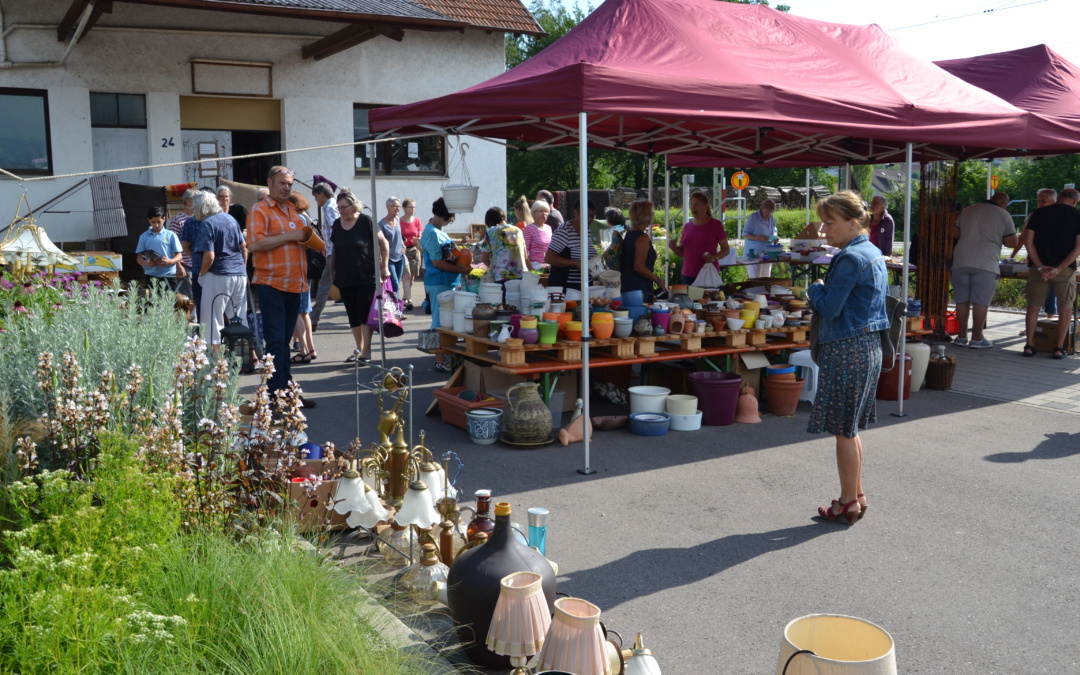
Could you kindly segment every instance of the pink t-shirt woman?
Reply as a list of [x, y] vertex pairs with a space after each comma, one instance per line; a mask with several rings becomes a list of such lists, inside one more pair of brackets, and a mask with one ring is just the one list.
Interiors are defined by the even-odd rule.
[[690, 210], [694, 217], [683, 226], [677, 243], [673, 240], [669, 242], [669, 248], [676, 254], [683, 258], [682, 276], [683, 282], [689, 284], [693, 282], [705, 264], [712, 264], [719, 269], [717, 262], [727, 256], [731, 252], [723, 222], [713, 218], [708, 196], [703, 193], [694, 193], [690, 199]]
[[524, 235], [524, 239], [526, 246], [526, 253], [530, 262], [534, 263], [543, 264], [545, 259], [545, 255], [551, 240], [552, 235], [552, 231], [550, 227], [543, 223], [538, 224], [534, 222], [525, 226]]

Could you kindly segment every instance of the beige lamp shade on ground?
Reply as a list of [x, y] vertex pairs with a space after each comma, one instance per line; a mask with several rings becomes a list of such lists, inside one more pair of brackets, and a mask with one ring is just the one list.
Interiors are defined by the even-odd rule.
[[555, 614], [537, 662], [537, 670], [567, 671], [576, 675], [611, 675], [602, 630], [599, 624], [600, 608], [582, 599], [565, 597], [555, 600]]
[[512, 657], [512, 664], [519, 667], [524, 666], [528, 659], [540, 652], [551, 623], [546, 597], [542, 590], [542, 576], [534, 572], [525, 571], [508, 574], [500, 581], [500, 593], [493, 614], [486, 640], [487, 647], [496, 654]]
[[[893, 639], [884, 629], [861, 619], [839, 615], [817, 614], [794, 619], [785, 628], [775, 675], [896, 675], [897, 671]], [[814, 654], [796, 652], [800, 650], [808, 650]]]

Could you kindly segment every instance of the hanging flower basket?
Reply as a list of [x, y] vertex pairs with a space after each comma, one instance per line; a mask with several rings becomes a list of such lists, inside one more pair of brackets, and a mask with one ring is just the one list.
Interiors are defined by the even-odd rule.
[[[448, 210], [454, 213], [471, 213], [474, 209], [477, 202], [479, 187], [471, 185], [471, 178], [465, 160], [466, 151], [469, 147], [467, 143], [459, 143], [459, 151], [460, 155], [459, 166], [461, 182], [457, 184], [447, 184], [442, 187], [443, 198]], [[448, 175], [453, 178], [453, 169]]]
[[479, 186], [457, 185], [446, 185], [441, 188], [444, 201], [449, 211], [453, 213], [468, 213], [473, 211], [478, 199]]

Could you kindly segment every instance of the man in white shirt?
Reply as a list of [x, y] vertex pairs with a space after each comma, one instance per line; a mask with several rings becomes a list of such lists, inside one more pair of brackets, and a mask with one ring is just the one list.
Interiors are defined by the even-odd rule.
[[327, 301], [333, 278], [331, 259], [333, 248], [331, 240], [332, 225], [340, 216], [333, 195], [333, 190], [327, 182], [319, 182], [312, 189], [312, 194], [318, 206], [318, 225], [320, 229], [320, 235], [325, 245], [326, 262], [322, 275], [318, 281], [311, 318], [313, 332], [317, 330], [321, 314]]

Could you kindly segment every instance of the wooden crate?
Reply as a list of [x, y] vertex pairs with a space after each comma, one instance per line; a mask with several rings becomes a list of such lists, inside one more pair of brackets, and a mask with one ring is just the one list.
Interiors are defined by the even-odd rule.
[[441, 348], [456, 347], [463, 341], [466, 356], [483, 356], [495, 350], [498, 354], [499, 365], [513, 366], [524, 365], [526, 361], [526, 355], [531, 352], [550, 353], [555, 359], [568, 363], [577, 363], [581, 361], [581, 342], [561, 341], [551, 344], [540, 344], [512, 346], [493, 340], [455, 332], [439, 328]]
[[636, 347], [638, 340], [637, 338], [630, 337], [626, 338], [594, 339], [589, 340], [590, 350], [599, 350], [598, 353], [605, 354], [617, 358], [632, 358], [636, 356]]

